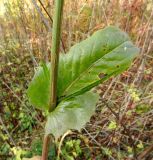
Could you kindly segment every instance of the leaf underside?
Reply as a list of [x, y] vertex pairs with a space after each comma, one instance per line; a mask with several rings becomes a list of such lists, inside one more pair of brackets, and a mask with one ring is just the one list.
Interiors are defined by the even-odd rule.
[[52, 134], [54, 135], [56, 139], [66, 132], [67, 130], [72, 129], [80, 130], [90, 119], [90, 118], [93, 114], [94, 113], [96, 104], [98, 100], [98, 94], [91, 92], [86, 92], [85, 94], [77, 96], [68, 100], [63, 101], [60, 103], [58, 105], [55, 109], [54, 111], [49, 114], [45, 129], [46, 135], [51, 133]]
[[[133, 45], [129, 38], [127, 34], [119, 29], [111, 26], [104, 29], [100, 30], [95, 33], [90, 37], [83, 41], [73, 46], [67, 54], [61, 54], [59, 61], [59, 69], [58, 78], [57, 93], [59, 101], [75, 96], [79, 95], [89, 90], [93, 87], [106, 80], [111, 76], [117, 75], [127, 69], [130, 65], [133, 59], [135, 58], [139, 51], [139, 49]], [[38, 108], [47, 109], [48, 107], [50, 91], [49, 90], [49, 78], [46, 78], [46, 74], [41, 73], [45, 71], [43, 69], [39, 69], [30, 85], [28, 89], [28, 95], [32, 104]], [[104, 79], [100, 80], [99, 76], [100, 73], [105, 74]]]

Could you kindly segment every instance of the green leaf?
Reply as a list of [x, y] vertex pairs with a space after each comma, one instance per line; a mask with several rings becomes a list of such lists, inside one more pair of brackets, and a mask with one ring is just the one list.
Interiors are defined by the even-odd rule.
[[140, 104], [136, 106], [135, 109], [136, 113], [139, 114], [143, 114], [148, 112], [152, 109], [151, 108], [148, 104]]
[[[132, 61], [138, 53], [139, 49], [133, 45], [129, 38], [127, 34], [123, 32], [119, 29], [111, 26], [104, 29], [100, 30], [95, 33], [90, 37], [83, 41], [75, 45], [70, 49], [69, 53], [60, 55], [59, 64], [58, 83], [57, 90], [58, 102], [62, 101], [63, 99], [67, 99], [84, 93], [88, 91], [102, 82], [108, 79], [112, 76], [117, 75], [121, 73], [129, 67]], [[46, 72], [46, 68], [43, 63], [43, 70], [41, 67], [36, 73], [32, 81], [29, 86], [28, 91], [28, 95], [31, 103], [35, 106], [39, 108], [43, 108], [48, 109], [50, 89], [49, 82], [49, 71]], [[99, 78], [99, 74], [103, 74], [103, 78]]]
[[108, 129], [111, 130], [118, 128], [117, 127], [117, 123], [115, 121], [111, 121], [108, 126]]
[[105, 28], [107, 29], [100, 30], [95, 33], [90, 37], [80, 43], [73, 46], [70, 50], [68, 54], [61, 56], [59, 64], [58, 91], [58, 97], [65, 97], [73, 95], [83, 89], [84, 90], [90, 86], [95, 87], [100, 81], [99, 74], [102, 73], [109, 78], [109, 75], [116, 75], [122, 72], [128, 68], [132, 61], [138, 53], [139, 49], [133, 45], [129, 38], [127, 34], [123, 32], [119, 29], [113, 26]]
[[86, 92], [85, 94], [77, 96], [68, 100], [63, 101], [60, 103], [58, 105], [55, 109], [54, 111], [49, 114], [48, 119], [46, 125], [46, 134], [50, 134], [51, 133], [57, 138], [68, 130], [70, 129], [74, 129], [79, 130], [89, 121], [92, 114], [94, 113], [96, 104], [98, 100], [98, 94], [91, 92]]
[[40, 109], [46, 109], [47, 111], [48, 107], [48, 103], [50, 96], [50, 80], [49, 63], [46, 67], [46, 64], [42, 64], [42, 67], [39, 67], [36, 72], [30, 84], [29, 85], [27, 92], [30, 103], [34, 105], [36, 107]]
[[138, 145], [137, 143], [137, 148], [142, 149], [144, 148], [144, 146], [141, 140]]

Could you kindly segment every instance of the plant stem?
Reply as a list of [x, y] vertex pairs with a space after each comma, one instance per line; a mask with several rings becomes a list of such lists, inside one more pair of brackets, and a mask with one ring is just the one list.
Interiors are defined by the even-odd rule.
[[53, 21], [53, 29], [52, 42], [51, 59], [51, 80], [50, 87], [51, 85], [50, 91], [51, 89], [51, 94], [49, 106], [49, 112], [51, 112], [56, 107], [57, 99], [57, 85], [58, 69], [59, 54], [60, 40], [61, 23], [62, 16], [63, 4], [64, 0], [55, 0], [55, 13]]
[[[49, 112], [50, 112], [55, 109], [57, 102], [57, 86], [58, 70], [59, 52], [60, 44], [60, 40], [61, 24], [62, 16], [63, 4], [64, 0], [55, 0], [55, 12], [53, 20], [52, 44], [51, 57], [51, 74], [50, 89], [51, 97], [50, 95]], [[48, 156], [48, 151], [50, 140], [50, 135], [45, 135], [44, 138], [43, 144], [42, 159], [40, 160], [47, 160]]]
[[50, 135], [45, 135], [44, 137], [43, 144], [42, 155], [42, 159], [40, 160], [47, 160], [48, 158], [48, 153], [50, 140]]

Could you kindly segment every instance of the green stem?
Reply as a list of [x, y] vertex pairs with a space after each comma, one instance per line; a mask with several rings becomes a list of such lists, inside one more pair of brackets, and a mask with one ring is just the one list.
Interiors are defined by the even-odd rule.
[[[50, 91], [51, 95], [50, 97], [49, 108], [49, 112], [50, 112], [55, 109], [57, 102], [57, 87], [58, 69], [59, 53], [60, 43], [60, 39], [61, 27], [62, 13], [64, 0], [55, 0], [55, 12], [53, 20], [53, 25], [52, 42], [51, 59], [51, 76], [50, 87], [51, 85]], [[49, 147], [50, 137], [49, 135], [45, 135], [44, 138], [43, 144], [42, 159], [40, 160], [47, 160], [48, 156], [48, 151]]]
[[55, 3], [55, 13], [53, 21], [53, 29], [52, 42], [51, 59], [51, 80], [50, 87], [51, 85], [50, 91], [51, 89], [51, 94], [49, 106], [49, 112], [50, 112], [55, 109], [57, 101], [57, 85], [58, 69], [59, 54], [60, 40], [61, 24], [62, 15], [63, 5], [64, 0], [56, 0]]

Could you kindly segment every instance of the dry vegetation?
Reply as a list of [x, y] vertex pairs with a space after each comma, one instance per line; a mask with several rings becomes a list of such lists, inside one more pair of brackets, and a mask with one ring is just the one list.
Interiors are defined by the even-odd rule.
[[[121, 75], [106, 82], [97, 88], [101, 98], [97, 106], [96, 113], [80, 134], [75, 132], [66, 135], [61, 148], [60, 159], [73, 160], [73, 159], [82, 160], [133, 160], [138, 159], [153, 160], [153, 65], [153, 0], [75, 0], [71, 1], [65, 0], [64, 15], [63, 19], [61, 43], [61, 54], [63, 54], [74, 44], [89, 36], [95, 31], [108, 25], [116, 25], [128, 32], [135, 44], [141, 48], [141, 52], [139, 56], [135, 61], [132, 67]], [[53, 9], [53, 1], [49, 0], [30, 0], [24, 1], [16, 0], [1, 2], [4, 4], [5, 10], [4, 14], [0, 16], [0, 160], [14, 159], [18, 160], [25, 155], [29, 156], [41, 153], [40, 139], [42, 138], [45, 115], [31, 106], [27, 100], [26, 93], [27, 86], [33, 75], [35, 68], [43, 61], [49, 61], [50, 57], [52, 21]], [[53, 144], [50, 155], [54, 160], [56, 154], [55, 147]]]

